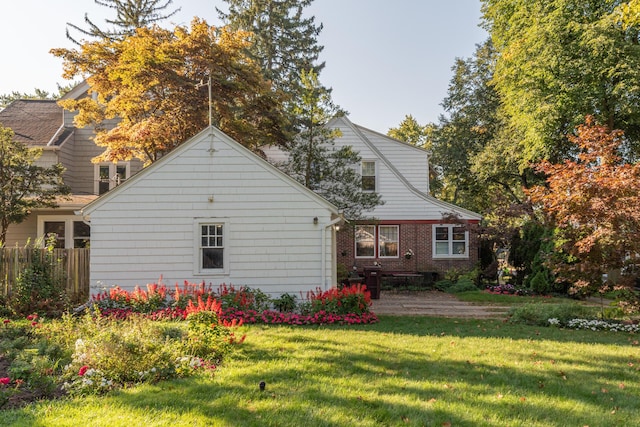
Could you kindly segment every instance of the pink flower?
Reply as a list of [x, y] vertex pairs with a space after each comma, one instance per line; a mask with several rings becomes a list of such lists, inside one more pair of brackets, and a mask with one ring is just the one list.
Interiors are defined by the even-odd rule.
[[0, 384], [7, 385], [9, 384], [11, 380], [7, 377], [2, 377], [4, 378], [0, 378]]
[[30, 321], [35, 321], [38, 317], [38, 316], [35, 312], [34, 314], [28, 315], [26, 319]]
[[80, 376], [84, 376], [86, 372], [89, 368], [86, 364], [79, 369], [78, 375]]

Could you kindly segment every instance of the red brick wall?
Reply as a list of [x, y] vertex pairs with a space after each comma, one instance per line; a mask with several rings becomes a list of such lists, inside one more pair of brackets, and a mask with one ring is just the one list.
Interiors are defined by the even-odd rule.
[[[478, 237], [474, 225], [469, 225], [469, 258], [463, 259], [432, 259], [432, 230], [433, 222], [421, 221], [406, 221], [394, 223], [393, 221], [384, 221], [383, 225], [399, 225], [399, 258], [355, 258], [355, 246], [354, 235], [355, 225], [351, 224], [344, 225], [337, 233], [337, 264], [343, 264], [350, 272], [356, 266], [357, 270], [362, 272], [364, 266], [370, 266], [377, 262], [381, 264], [383, 271], [434, 271], [439, 273], [441, 277], [447, 271], [453, 268], [465, 270], [473, 269], [477, 265], [479, 248]], [[404, 257], [405, 252], [410, 249], [414, 252], [410, 260]]]

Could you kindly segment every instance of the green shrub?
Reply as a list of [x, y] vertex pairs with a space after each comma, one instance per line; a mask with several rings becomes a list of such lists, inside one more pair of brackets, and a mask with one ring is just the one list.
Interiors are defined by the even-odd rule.
[[222, 304], [222, 309], [233, 308], [244, 311], [249, 310], [254, 310], [257, 312], [261, 312], [269, 308], [270, 308], [270, 300], [269, 296], [259, 289], [254, 289], [242, 286], [237, 289], [232, 285], [221, 284], [215, 296]]
[[278, 311], [283, 312], [295, 312], [297, 305], [296, 300], [296, 296], [291, 294], [286, 293], [277, 298], [273, 299], [272, 302], [274, 306]]
[[541, 270], [536, 272], [528, 282], [529, 288], [535, 293], [541, 295], [546, 295], [550, 294], [553, 290], [553, 279], [550, 278], [546, 270]]
[[7, 302], [8, 307], [16, 315], [27, 315], [35, 312], [55, 316], [61, 315], [70, 305], [67, 297], [64, 270], [59, 267], [61, 260], [55, 258], [54, 250], [55, 238], [47, 241], [44, 249], [40, 249], [41, 244], [37, 241], [31, 246], [27, 244], [27, 248], [32, 254], [29, 264], [19, 273]]
[[563, 324], [574, 318], [593, 319], [598, 317], [599, 308], [586, 306], [575, 303], [555, 304], [533, 303], [529, 304], [525, 304], [512, 308], [509, 312], [511, 323], [520, 323], [539, 326], [549, 326], [548, 319], [552, 318], [557, 319]]
[[452, 268], [450, 269], [444, 273], [444, 278], [449, 281], [453, 283], [456, 283], [463, 274], [463, 270], [456, 268]]
[[453, 281], [446, 279], [445, 279], [437, 281], [434, 285], [434, 288], [440, 291], [447, 292], [450, 287], [453, 286], [454, 282], [451, 282]]
[[452, 293], [458, 293], [478, 290], [478, 288], [470, 278], [462, 277], [458, 281], [447, 288], [445, 292]]

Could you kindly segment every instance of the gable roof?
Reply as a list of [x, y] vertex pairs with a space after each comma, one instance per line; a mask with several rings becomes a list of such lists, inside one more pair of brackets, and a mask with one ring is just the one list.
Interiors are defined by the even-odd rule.
[[265, 169], [287, 183], [294, 188], [319, 204], [330, 210], [334, 214], [339, 215], [338, 208], [334, 205], [325, 199], [306, 187], [239, 143], [214, 126], [209, 126], [193, 137], [176, 148], [172, 151], [149, 166], [143, 169], [126, 181], [98, 198], [81, 209], [83, 215], [88, 215], [128, 188], [171, 161], [181, 155], [192, 147], [201, 142], [204, 137], [212, 134], [233, 149], [239, 152], [259, 167]]
[[365, 135], [365, 132], [371, 132], [392, 144], [398, 144], [410, 147], [421, 152], [422, 155], [429, 155], [428, 151], [424, 149], [388, 136], [354, 124], [345, 116], [333, 118], [327, 125], [330, 127], [339, 127], [339, 123], [351, 129], [361, 140], [386, 166], [406, 188], [418, 197], [430, 203], [441, 207], [446, 211], [460, 214], [470, 219], [482, 219], [481, 215], [472, 211], [465, 209], [447, 202], [442, 201], [420, 190], [411, 184], [406, 178], [372, 141]]
[[12, 129], [15, 134], [14, 139], [19, 142], [31, 147], [59, 147], [73, 132], [73, 128], [64, 128], [63, 117], [63, 109], [53, 100], [15, 100], [0, 112], [0, 124], [4, 127]]

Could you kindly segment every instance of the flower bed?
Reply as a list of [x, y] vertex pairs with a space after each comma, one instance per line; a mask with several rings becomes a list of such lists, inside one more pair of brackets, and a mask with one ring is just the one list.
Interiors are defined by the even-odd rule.
[[585, 330], [635, 333], [640, 332], [640, 325], [636, 324], [601, 320], [595, 319], [572, 319], [566, 322], [562, 322], [556, 318], [549, 318], [548, 321], [550, 326], [566, 327], [570, 329]]
[[210, 286], [185, 282], [182, 286], [176, 285], [172, 291], [163, 284], [148, 284], [146, 291], [138, 287], [131, 292], [115, 287], [101, 293], [92, 295], [91, 305], [104, 316], [119, 319], [124, 319], [136, 313], [141, 313], [151, 320], [184, 320], [189, 312], [189, 307], [206, 298], [211, 298], [220, 303], [219, 318], [227, 321], [240, 320], [247, 324], [283, 324], [300, 325], [323, 324], [338, 324], [345, 325], [374, 323], [378, 321], [377, 316], [370, 311], [371, 297], [365, 286], [359, 284], [323, 291], [319, 289], [307, 292], [306, 297], [290, 311], [283, 312], [273, 309], [275, 302], [260, 291], [244, 287], [236, 288], [232, 285], [222, 284], [215, 293]]
[[504, 284], [498, 285], [490, 286], [486, 288], [486, 292], [496, 294], [500, 294], [522, 296], [532, 296], [535, 294], [531, 290], [526, 288], [516, 287], [511, 284]]

